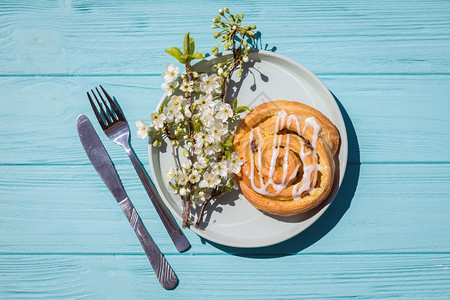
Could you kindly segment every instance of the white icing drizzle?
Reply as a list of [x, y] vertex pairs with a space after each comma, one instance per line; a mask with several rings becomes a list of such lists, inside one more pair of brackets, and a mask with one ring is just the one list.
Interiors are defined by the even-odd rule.
[[[275, 131], [272, 149], [272, 156], [270, 160], [269, 173], [267, 181], [265, 184], [262, 176], [260, 176], [260, 187], [255, 186], [255, 166], [254, 155], [251, 155], [251, 173], [249, 177], [253, 189], [260, 194], [267, 196], [277, 196], [282, 190], [286, 188], [288, 182], [292, 181], [297, 175], [299, 167], [298, 165], [289, 178], [287, 178], [288, 166], [288, 160], [290, 148], [290, 135], [287, 135], [283, 160], [283, 176], [280, 184], [276, 184], [273, 180], [273, 176], [276, 169], [276, 163], [279, 157], [282, 138], [278, 133], [284, 127], [285, 123], [289, 128], [293, 120], [295, 123], [298, 135], [301, 135], [305, 133], [307, 126], [313, 127], [313, 139], [311, 143], [312, 149], [305, 153], [305, 148], [303, 140], [301, 145], [300, 158], [303, 164], [303, 175], [302, 180], [293, 187], [292, 194], [294, 200], [299, 200], [303, 192], [310, 192], [316, 186], [318, 166], [316, 156], [316, 146], [319, 133], [321, 128], [314, 117], [307, 118], [305, 121], [305, 127], [301, 131], [300, 121], [296, 115], [289, 115], [282, 109], [277, 116], [275, 127]], [[258, 166], [262, 169], [262, 158], [261, 143], [263, 138], [258, 127], [255, 130], [258, 134], [257, 153]], [[249, 152], [253, 153], [252, 145], [254, 139], [254, 129], [252, 128], [250, 132]], [[305, 160], [311, 154], [313, 159], [313, 164], [306, 165]], [[267, 186], [272, 185], [275, 190], [275, 194], [267, 193]], [[315, 177], [311, 185], [311, 175]]]

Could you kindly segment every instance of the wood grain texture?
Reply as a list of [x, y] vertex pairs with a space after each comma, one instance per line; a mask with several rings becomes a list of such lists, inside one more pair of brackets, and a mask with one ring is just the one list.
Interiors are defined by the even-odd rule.
[[379, 1], [375, 2], [359, 1], [283, 1], [229, 1], [225, 3], [212, 5], [206, 1], [151, 1], [136, 1], [132, 3], [117, 1], [29, 1], [21, 0], [0, 4], [0, 56], [1, 74], [150, 74], [159, 74], [167, 59], [164, 49], [180, 44], [184, 33], [189, 31], [198, 42], [198, 50], [206, 54], [215, 45], [212, 36], [211, 21], [219, 8], [227, 4], [232, 11], [245, 13], [245, 22], [257, 25], [262, 35], [257, 47], [264, 49], [272, 49], [304, 64], [315, 73], [401, 73], [424, 74], [449, 73], [448, 49], [450, 45], [450, 3], [446, 1], [395, 1]]
[[[230, 0], [220, 4], [204, 0], [199, 1], [13, 0], [0, 2], [0, 198], [0, 299], [50, 298], [127, 299], [310, 299], [363, 298], [447, 299], [450, 294], [450, 237], [448, 212], [450, 208], [450, 54], [450, 1], [400, 1], [324, 0], [316, 1]], [[254, 46], [290, 57], [315, 72], [335, 96], [343, 113], [349, 137], [349, 163], [341, 190], [327, 212], [312, 226], [294, 238], [274, 246], [254, 249], [231, 248], [211, 243], [186, 230], [193, 249], [180, 255], [170, 242], [124, 152], [101, 134], [99, 126], [93, 122], [114, 162], [130, 197], [150, 232], [180, 279], [180, 285], [173, 291], [162, 290], [134, 233], [114, 200], [89, 163], [76, 134], [75, 119], [82, 112], [95, 121], [86, 98], [86, 91], [100, 83], [117, 98], [132, 126], [136, 119], [147, 119], [161, 98], [161, 73], [170, 58], [163, 50], [181, 43], [185, 32], [190, 31], [200, 52], [207, 53], [214, 44], [211, 22], [218, 9], [224, 6], [245, 15], [244, 23], [257, 24], [260, 35]], [[147, 167], [147, 144], [133, 135], [133, 145]]]
[[[309, 229], [287, 242], [265, 249], [237, 249], [207, 244], [189, 230], [185, 231], [194, 247], [188, 252], [192, 254], [203, 253], [267, 254], [318, 253], [349, 253], [422, 252], [449, 251], [450, 231], [442, 229], [447, 228], [450, 192], [450, 164], [368, 164], [349, 166], [341, 191], [327, 212]], [[134, 234], [111, 195], [90, 165], [76, 166], [39, 166], [31, 168], [27, 166], [1, 167], [0, 188], [0, 198], [4, 200], [0, 204], [0, 235], [1, 253], [138, 253], [142, 251]], [[131, 166], [120, 166], [118, 170], [129, 195], [147, 227], [164, 253], [176, 253]]]
[[30, 256], [16, 255], [0, 256], [0, 273], [1, 279], [0, 298], [21, 299], [35, 296], [43, 298], [144, 299], [148, 298], [167, 299], [234, 299], [238, 298], [257, 299], [305, 299], [368, 298], [444, 299], [448, 293], [448, 284], [450, 280], [450, 254], [419, 255], [415, 254], [399, 255], [305, 255], [292, 257], [280, 257], [254, 258], [234, 256], [194, 255], [166, 256], [169, 263], [173, 265], [180, 280], [180, 285], [173, 291], [163, 290], [152, 273], [144, 255], [55, 255], [50, 257], [39, 255]]
[[[137, 138], [134, 122], [138, 119], [150, 120], [149, 115], [156, 107], [163, 93], [160, 87], [162, 80], [161, 76], [121, 77], [20, 77], [0, 78], [1, 101], [5, 105], [0, 115], [4, 123], [0, 129], [0, 139], [9, 141], [0, 150], [0, 164], [82, 164], [88, 161], [80, 145], [75, 126], [76, 117], [81, 113], [85, 113], [94, 121], [95, 118], [87, 100], [86, 92], [100, 83], [113, 95], [117, 98], [129, 121], [133, 133], [132, 143], [143, 162], [147, 163], [147, 143]], [[450, 162], [450, 134], [438, 129], [450, 127], [450, 76], [370, 76], [356, 75], [348, 76], [328, 75], [320, 77], [338, 100], [346, 120], [350, 146], [349, 163], [382, 162]], [[109, 141], [105, 136], [100, 135], [108, 150], [113, 152], [115, 163], [128, 163], [128, 158], [123, 154], [123, 150]], [[94, 122], [95, 128], [101, 132], [100, 126]]]

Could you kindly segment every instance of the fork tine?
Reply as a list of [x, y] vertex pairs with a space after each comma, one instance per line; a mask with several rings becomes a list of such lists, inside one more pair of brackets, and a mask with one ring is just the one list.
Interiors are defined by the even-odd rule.
[[97, 87], [95, 88], [107, 111], [110, 118], [113, 123], [116, 118], [116, 115], [113, 113], [109, 107], [109, 106], [106, 102], [102, 96], [102, 95], [99, 91]]
[[123, 120], [125, 120], [125, 118], [121, 110], [116, 103], [112, 98], [101, 85], [99, 85], [102, 90], [103, 91], [111, 106], [111, 107], [114, 111], [118, 118], [118, 119]]
[[93, 101], [88, 91], [87, 94], [89, 101], [96, 116], [103, 130], [104, 129], [107, 127], [107, 125], [103, 119], [103, 118], [100, 113]]
[[91, 91], [100, 109], [101, 115], [103, 118], [105, 122], [105, 125], [111, 125], [113, 120], [112, 118], [112, 121], [110, 117], [104, 110], [102, 105], [98, 99], [96, 93], [91, 88]]

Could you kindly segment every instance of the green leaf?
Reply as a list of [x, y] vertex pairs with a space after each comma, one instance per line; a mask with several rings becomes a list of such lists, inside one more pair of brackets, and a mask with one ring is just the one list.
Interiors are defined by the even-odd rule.
[[185, 37], [183, 47], [183, 51], [185, 55], [189, 55], [190, 53], [190, 41], [189, 32], [185, 34]]
[[196, 119], [197, 120], [193, 120], [192, 123], [193, 127], [195, 132], [199, 132], [200, 130], [201, 124], [200, 120]]
[[236, 115], [242, 113], [246, 111], [248, 111], [251, 109], [247, 106], [238, 106], [240, 107], [236, 107], [234, 110], [234, 112]]
[[179, 58], [180, 63], [181, 63], [185, 64], [187, 60], [187, 56], [185, 54], [181, 54], [183, 55], [180, 55], [180, 60]]
[[234, 137], [232, 134], [224, 144], [224, 146], [226, 149], [230, 149], [233, 145], [233, 137]]
[[205, 57], [202, 53], [198, 52], [193, 55], [193, 59], [203, 59]]
[[177, 60], [181, 62], [180, 59], [182, 54], [181, 50], [176, 47], [171, 47], [173, 48], [166, 49], [165, 52], [177, 59]]
[[237, 97], [235, 97], [233, 102], [233, 106], [231, 107], [233, 107], [233, 111], [236, 109], [237, 105]]
[[195, 50], [195, 43], [193, 38], [190, 38], [190, 43], [189, 41], [190, 46], [190, 50], [189, 54], [192, 55], [194, 54]]
[[230, 150], [226, 150], [224, 154], [225, 154], [225, 158], [229, 160], [230, 158], [231, 160], [231, 151]]
[[169, 181], [169, 185], [175, 190], [177, 190], [177, 188], [173, 183]]

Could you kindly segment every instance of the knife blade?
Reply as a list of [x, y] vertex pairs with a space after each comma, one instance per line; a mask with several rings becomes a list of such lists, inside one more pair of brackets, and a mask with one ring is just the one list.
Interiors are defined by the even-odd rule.
[[168, 289], [172, 289], [176, 287], [178, 283], [178, 279], [175, 273], [149, 234], [136, 210], [128, 197], [115, 168], [105, 148], [88, 118], [84, 115], [80, 115], [77, 119], [77, 130], [83, 147], [89, 159], [99, 175], [118, 203], [134, 230], [159, 281], [164, 288]]

